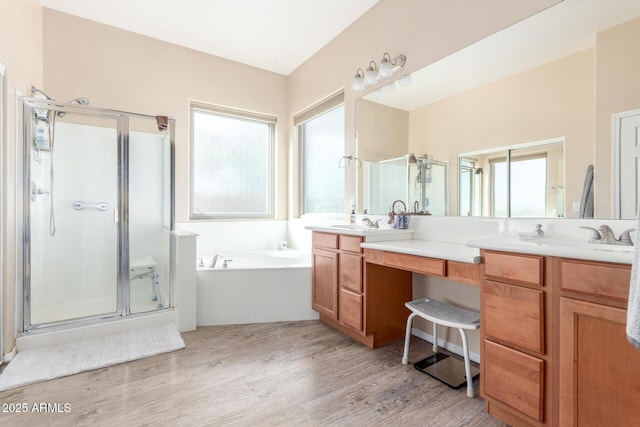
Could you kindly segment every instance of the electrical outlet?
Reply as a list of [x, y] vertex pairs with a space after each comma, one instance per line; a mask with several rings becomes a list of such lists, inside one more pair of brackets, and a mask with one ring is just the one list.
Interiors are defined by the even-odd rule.
[[580, 202], [573, 202], [572, 205], [572, 211], [575, 212], [579, 212], [580, 210]]

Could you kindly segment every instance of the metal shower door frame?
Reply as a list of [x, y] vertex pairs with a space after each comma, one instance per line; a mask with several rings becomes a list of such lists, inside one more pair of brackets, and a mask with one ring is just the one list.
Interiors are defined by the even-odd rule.
[[[25, 332], [46, 329], [66, 327], [80, 323], [93, 323], [124, 318], [130, 315], [129, 298], [129, 214], [129, 149], [130, 117], [141, 117], [155, 120], [155, 116], [92, 107], [71, 105], [54, 101], [23, 97], [22, 102], [23, 160], [23, 189], [22, 218], [23, 222], [22, 281], [22, 324], [17, 332]], [[31, 204], [30, 192], [31, 178], [31, 111], [35, 108], [45, 108], [56, 112], [74, 113], [102, 118], [112, 119], [116, 120], [117, 168], [118, 189], [117, 258], [117, 307], [115, 312], [39, 324], [31, 324], [31, 309], [30, 305], [31, 285], [31, 233], [30, 226]], [[173, 234], [175, 227], [174, 203], [175, 197], [174, 179], [175, 175], [174, 154], [175, 119], [171, 118], [169, 127], [171, 168], [170, 173], [170, 233]], [[170, 247], [170, 305], [166, 308], [173, 308], [175, 303], [174, 294], [175, 248], [172, 240]]]

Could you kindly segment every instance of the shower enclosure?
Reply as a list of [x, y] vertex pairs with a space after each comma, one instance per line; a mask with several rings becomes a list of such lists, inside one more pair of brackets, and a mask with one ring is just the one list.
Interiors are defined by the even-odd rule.
[[174, 119], [90, 107], [84, 97], [67, 104], [53, 100], [34, 88], [34, 98], [23, 98], [24, 169], [23, 174], [23, 304], [23, 331], [119, 318], [171, 308], [173, 303], [172, 263], [174, 258], [171, 236], [174, 227], [173, 206], [173, 155]]

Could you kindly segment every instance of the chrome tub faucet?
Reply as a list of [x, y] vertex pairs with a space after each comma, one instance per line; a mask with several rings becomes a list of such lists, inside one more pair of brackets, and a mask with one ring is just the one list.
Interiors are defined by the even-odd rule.
[[[225, 258], [223, 254], [222, 253], [218, 253], [214, 255], [209, 266], [211, 268], [215, 268], [218, 261], [223, 259]], [[226, 265], [226, 261], [225, 259], [225, 263]]]

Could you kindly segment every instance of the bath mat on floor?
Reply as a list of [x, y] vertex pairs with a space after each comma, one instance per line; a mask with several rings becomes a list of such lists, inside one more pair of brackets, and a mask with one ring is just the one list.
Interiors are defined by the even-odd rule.
[[181, 349], [186, 347], [174, 323], [160, 325], [68, 343], [20, 351], [16, 355], [0, 374], [0, 391], [18, 387], [24, 385], [83, 372]]

